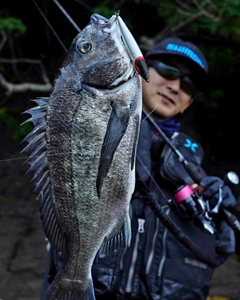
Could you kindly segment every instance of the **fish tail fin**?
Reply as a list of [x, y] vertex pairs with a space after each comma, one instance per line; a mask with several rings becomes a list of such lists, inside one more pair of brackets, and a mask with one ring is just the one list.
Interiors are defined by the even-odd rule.
[[91, 280], [87, 286], [82, 284], [80, 280], [70, 280], [65, 277], [60, 271], [57, 275], [47, 291], [47, 294], [45, 300], [80, 300], [78, 299], [85, 300], [96, 300], [94, 294], [94, 290], [92, 280]]

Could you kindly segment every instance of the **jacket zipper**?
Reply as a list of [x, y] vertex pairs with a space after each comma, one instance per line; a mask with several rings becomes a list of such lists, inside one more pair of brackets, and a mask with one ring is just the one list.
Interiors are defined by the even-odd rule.
[[[123, 268], [123, 259], [128, 248], [129, 247], [124, 247], [124, 250], [120, 260], [120, 270], [124, 269]], [[129, 215], [131, 221], [132, 218], [132, 208], [130, 204], [129, 211]]]
[[126, 287], [126, 293], [130, 293], [132, 289], [131, 284], [132, 286], [132, 279], [133, 277], [135, 264], [137, 259], [138, 249], [139, 238], [139, 234], [144, 233], [144, 226], [145, 220], [140, 218], [138, 220], [138, 231], [137, 233], [135, 242], [133, 252], [131, 265], [129, 270], [127, 282]]
[[151, 266], [154, 255], [156, 241], [159, 228], [159, 218], [157, 218], [156, 221], [156, 229], [154, 233], [152, 245], [150, 254], [147, 262], [146, 269], [146, 274], [148, 274]]
[[[163, 248], [162, 253], [162, 257], [160, 261], [158, 272], [158, 276], [161, 276], [162, 274], [163, 268], [166, 258], [166, 243], [167, 231], [168, 231], [166, 227], [165, 227], [163, 235], [162, 250]], [[170, 212], [170, 208], [169, 208], [166, 210], [166, 214], [169, 215]]]

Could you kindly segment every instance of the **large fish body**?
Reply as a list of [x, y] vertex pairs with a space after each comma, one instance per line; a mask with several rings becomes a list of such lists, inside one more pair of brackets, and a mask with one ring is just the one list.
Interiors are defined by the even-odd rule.
[[122, 243], [129, 244], [130, 238], [130, 225], [128, 213], [129, 205], [135, 182], [135, 173], [134, 168], [136, 147], [138, 136], [141, 111], [141, 78], [135, 71], [133, 63], [130, 58], [115, 16], [108, 19], [94, 13], [91, 17], [90, 22], [74, 40], [54, 82], [53, 89], [50, 97], [34, 100], [39, 105], [26, 111], [32, 115], [28, 121], [34, 122], [34, 129], [25, 139], [28, 143], [27, 147], [23, 150], [30, 153], [27, 163], [31, 164], [30, 169], [33, 173], [33, 180], [36, 185], [36, 191], [41, 202], [40, 210], [44, 231], [52, 246], [58, 251], [64, 253], [65, 263], [53, 281], [46, 296], [46, 300], [95, 299], [94, 295], [91, 274], [92, 263], [99, 249], [104, 253], [115, 248]]

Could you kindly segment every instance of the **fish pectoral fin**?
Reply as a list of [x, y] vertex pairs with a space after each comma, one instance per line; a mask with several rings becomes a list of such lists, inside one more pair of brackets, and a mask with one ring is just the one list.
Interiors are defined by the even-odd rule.
[[130, 246], [131, 238], [131, 224], [130, 219], [128, 214], [127, 216], [124, 221], [124, 222], [117, 234], [113, 234], [113, 232], [116, 232], [116, 228], [114, 229], [110, 235], [105, 238], [105, 240], [99, 249], [98, 254], [100, 258], [102, 258], [117, 250], [121, 248], [125, 248]]
[[114, 154], [125, 132], [128, 125], [130, 113], [130, 107], [119, 107], [113, 100], [112, 105], [112, 110], [108, 124], [101, 151], [101, 155], [98, 169], [98, 173], [96, 185], [98, 195], [100, 198], [102, 183], [108, 172], [111, 165]]

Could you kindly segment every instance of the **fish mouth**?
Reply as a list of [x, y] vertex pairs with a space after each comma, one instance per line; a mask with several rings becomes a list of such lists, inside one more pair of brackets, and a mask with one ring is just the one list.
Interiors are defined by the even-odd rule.
[[109, 86], [110, 90], [112, 88], [114, 88], [121, 85], [130, 80], [135, 76], [137, 76], [136, 71], [132, 64], [129, 64], [129, 66], [126, 72], [119, 77], [114, 80]]
[[[105, 61], [105, 65], [103, 68], [109, 65], [109, 73], [113, 74], [114, 70], [111, 67], [111, 65], [122, 65], [122, 70], [112, 78], [112, 81], [110, 81], [110, 78], [106, 79], [104, 85], [104, 78], [101, 83], [97, 84], [91, 84], [91, 86], [100, 89], [113, 89], [121, 85], [129, 80], [137, 74], [136, 70], [133, 64], [131, 57], [130, 57], [125, 44], [123, 40], [122, 33], [117, 23], [118, 12], [109, 19], [106, 18], [98, 14], [93, 14], [90, 18], [90, 23], [93, 24], [105, 33], [110, 35], [113, 40], [115, 40], [115, 46], [119, 51], [119, 57], [111, 60]], [[125, 69], [123, 72], [123, 68]]]
[[[138, 75], [136, 72], [132, 71], [131, 76], [126, 77], [124, 73], [123, 76], [122, 76], [114, 80], [111, 84], [105, 85], [95, 83], [95, 84], [87, 82], [82, 82], [83, 88], [85, 85], [85, 89], [88, 90], [90, 89], [95, 90], [102, 91], [111, 92], [116, 89], [116, 90], [120, 88], [121, 89], [123, 89], [125, 85], [126, 85], [135, 80], [137, 80], [138, 76]], [[129, 69], [129, 73], [130, 75], [130, 71]]]
[[106, 18], [98, 14], [93, 14], [90, 18], [90, 23], [94, 24], [98, 27], [102, 29], [106, 29], [104, 28], [110, 29], [113, 23], [117, 18], [117, 16], [113, 16], [109, 19]]

